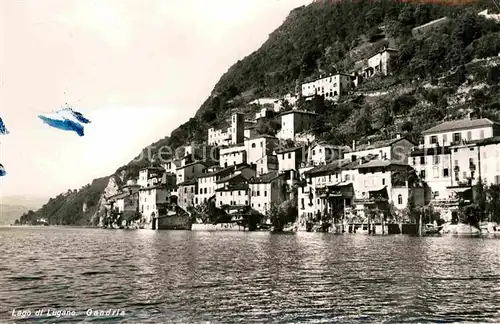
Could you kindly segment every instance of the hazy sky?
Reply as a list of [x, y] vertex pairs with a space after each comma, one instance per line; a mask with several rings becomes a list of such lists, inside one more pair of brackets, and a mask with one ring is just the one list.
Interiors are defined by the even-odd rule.
[[[142, 148], [167, 135], [176, 127], [192, 116], [207, 97], [222, 74], [234, 63], [258, 48], [273, 30], [281, 24], [291, 9], [312, 2], [310, 0], [76, 0], [2, 0], [0, 6], [0, 114], [11, 134], [0, 137], [0, 162], [6, 168], [7, 176], [0, 178], [0, 195], [53, 196], [68, 189], [78, 189], [97, 177], [108, 175], [137, 155]], [[48, 127], [37, 118], [37, 114], [60, 109], [66, 102], [91, 120], [91, 124], [85, 127], [86, 137]]]

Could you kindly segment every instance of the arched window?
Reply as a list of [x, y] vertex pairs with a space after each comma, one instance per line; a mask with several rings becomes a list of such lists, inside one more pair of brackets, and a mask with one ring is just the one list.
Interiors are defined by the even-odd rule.
[[254, 148], [256, 147], [256, 144], [254, 143], [253, 142], [251, 147]]
[[399, 194], [398, 197], [398, 203], [399, 205], [403, 204], [403, 198], [401, 194]]

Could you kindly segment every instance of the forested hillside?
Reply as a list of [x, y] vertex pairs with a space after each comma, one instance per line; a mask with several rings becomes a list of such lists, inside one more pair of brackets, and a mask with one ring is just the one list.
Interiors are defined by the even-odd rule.
[[[353, 140], [365, 140], [370, 137], [385, 138], [401, 132], [418, 141], [421, 130], [445, 119], [461, 118], [472, 112], [496, 119], [500, 108], [499, 86], [500, 72], [498, 63], [500, 48], [500, 25], [477, 15], [483, 9], [495, 9], [493, 3], [486, 1], [456, 4], [427, 4], [405, 1], [382, 0], [378, 1], [319, 1], [292, 11], [282, 25], [272, 33], [260, 49], [234, 64], [221, 78], [194, 117], [176, 129], [168, 136], [151, 145], [158, 147], [165, 145], [175, 148], [192, 141], [203, 142], [206, 138], [208, 127], [222, 125], [232, 108], [245, 107], [250, 100], [261, 97], [282, 96], [295, 90], [295, 85], [322, 74], [353, 71], [358, 61], [388, 45], [399, 50], [397, 56], [391, 63], [393, 69], [388, 77], [370, 79], [335, 105], [318, 98], [311, 103], [300, 102], [301, 107], [322, 114], [314, 129], [320, 137], [335, 144], [351, 144]], [[76, 211], [75, 203], [103, 192], [103, 187], [100, 183], [70, 196], [56, 198], [62, 207], [49, 207], [50, 203], [35, 214], [48, 216], [57, 211], [55, 219], [64, 223], [85, 223], [88, 217], [81, 213], [74, 215]], [[451, 18], [449, 22], [417, 39], [412, 36], [412, 28], [444, 16]], [[139, 168], [148, 162], [142, 161], [127, 164], [116, 171], [126, 173], [125, 178], [136, 175]]]

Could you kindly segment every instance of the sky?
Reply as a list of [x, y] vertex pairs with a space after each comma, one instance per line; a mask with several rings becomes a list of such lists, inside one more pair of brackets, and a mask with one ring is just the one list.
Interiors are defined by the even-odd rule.
[[[98, 177], [110, 175], [119, 167], [129, 162], [146, 146], [165, 136], [192, 116], [209, 95], [218, 79], [232, 64], [259, 48], [273, 30], [278, 28], [292, 9], [308, 4], [310, 0], [65, 0], [0, 0], [0, 115], [11, 134], [0, 137], [0, 163], [6, 168], [7, 176], [0, 178], [0, 197], [13, 195], [50, 197], [70, 189], [78, 189]], [[40, 114], [53, 112], [63, 107], [67, 103], [93, 122], [85, 127], [85, 137], [80, 137], [75, 133], [58, 130], [43, 124], [36, 116]]]

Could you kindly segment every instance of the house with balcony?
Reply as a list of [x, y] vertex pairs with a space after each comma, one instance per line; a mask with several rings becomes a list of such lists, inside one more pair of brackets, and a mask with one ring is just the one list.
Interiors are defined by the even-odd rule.
[[375, 159], [365, 163], [361, 164], [356, 167], [358, 174], [355, 181], [354, 190], [355, 197], [353, 201], [357, 215], [366, 216], [367, 209], [377, 209], [387, 217], [389, 211], [389, 207], [392, 203], [398, 213], [402, 215], [407, 206], [407, 203], [411, 193], [407, 180], [412, 168], [407, 164], [396, 161]]
[[255, 175], [255, 169], [247, 164], [242, 164], [238, 165], [232, 165], [226, 168], [216, 168], [212, 170], [206, 172], [197, 177], [198, 181], [198, 193], [195, 199], [195, 203], [197, 200], [199, 205], [209, 200], [215, 196], [215, 190], [222, 187], [223, 183], [219, 182], [217, 185], [217, 181], [222, 180], [220, 179], [228, 178], [238, 173], [242, 174], [247, 180]]
[[250, 208], [250, 195], [248, 181], [250, 179], [241, 173], [238, 173], [221, 179], [217, 183], [218, 188], [215, 191], [215, 203], [217, 207], [223, 209], [230, 214], [241, 212]]
[[328, 208], [329, 206], [328, 202], [325, 197], [321, 197], [322, 191], [329, 186], [333, 186], [342, 182], [341, 178], [342, 166], [348, 161], [339, 160], [328, 164], [314, 167], [302, 168], [300, 172], [302, 176], [298, 190], [298, 215], [299, 227], [304, 230], [308, 222], [318, 222], [325, 214], [329, 212]]

